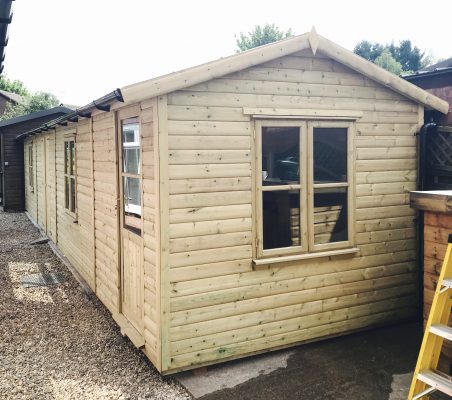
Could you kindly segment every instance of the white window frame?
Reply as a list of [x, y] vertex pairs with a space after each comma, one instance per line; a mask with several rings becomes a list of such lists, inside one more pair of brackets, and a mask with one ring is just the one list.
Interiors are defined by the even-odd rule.
[[[137, 114], [125, 117], [118, 117], [118, 139], [120, 142], [119, 152], [120, 162], [120, 192], [122, 212], [122, 227], [140, 236], [143, 236], [143, 226], [144, 222], [143, 213], [143, 177], [142, 170], [143, 156], [141, 130], [142, 130], [140, 118]], [[141, 205], [129, 204], [125, 198], [124, 187], [124, 178], [130, 178], [139, 179], [140, 185], [140, 193]], [[140, 155], [138, 169], [138, 173], [130, 173], [124, 172], [124, 148], [138, 148]], [[136, 120], [135, 124], [139, 127], [134, 132], [134, 141], [123, 143], [123, 126], [130, 123], [129, 120]], [[139, 215], [140, 225], [139, 229], [126, 223], [126, 213], [129, 213]]]
[[35, 183], [34, 170], [34, 155], [33, 151], [34, 151], [33, 141], [31, 141], [28, 145], [27, 149], [28, 153], [27, 158], [28, 156], [28, 185], [31, 192], [34, 192]]
[[[77, 216], [77, 186], [76, 171], [77, 157], [76, 142], [75, 135], [64, 137], [63, 150], [63, 171], [64, 179], [63, 183], [64, 199], [64, 205], [65, 211], [75, 219]], [[73, 161], [73, 165], [67, 165], [66, 148], [66, 143], [70, 143], [73, 142], [74, 154]], [[66, 178], [69, 185], [67, 195], [66, 192]], [[74, 185], [72, 190], [71, 180], [74, 180]], [[72, 204], [72, 200], [73, 198], [76, 204]], [[70, 160], [72, 160], [72, 156], [70, 153]], [[72, 167], [68, 173], [69, 167]], [[66, 196], [69, 196], [68, 200]], [[71, 191], [74, 190], [74, 193]], [[65, 205], [68, 204], [68, 207]], [[69, 147], [70, 150], [70, 144]]]
[[[286, 256], [290, 259], [303, 258], [310, 258], [314, 255], [323, 256], [341, 249], [351, 249], [350, 253], [358, 250], [353, 248], [355, 243], [354, 230], [355, 219], [354, 186], [354, 149], [355, 121], [333, 120], [323, 121], [311, 119], [307, 120], [301, 119], [286, 119], [280, 117], [276, 119], [255, 119], [255, 139], [254, 143], [255, 157], [255, 175], [254, 179], [255, 191], [253, 211], [254, 215], [254, 259], [261, 260], [268, 258], [274, 260], [280, 258], [282, 262]], [[300, 183], [295, 185], [262, 186], [262, 129], [266, 127], [300, 127]], [[263, 250], [263, 192], [275, 190], [292, 190], [300, 190], [300, 231], [301, 245], [274, 249]], [[347, 182], [320, 184], [314, 184], [313, 178], [314, 166], [313, 142], [314, 127], [347, 128]], [[347, 218], [348, 240], [339, 242], [320, 244], [314, 244], [314, 188], [323, 188], [326, 187], [347, 187]]]

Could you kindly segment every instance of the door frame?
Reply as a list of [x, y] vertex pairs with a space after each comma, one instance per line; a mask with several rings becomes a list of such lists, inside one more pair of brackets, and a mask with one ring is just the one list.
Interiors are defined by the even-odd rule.
[[[142, 133], [140, 117], [140, 107], [137, 105], [118, 110], [115, 114], [114, 122], [115, 126], [115, 136], [116, 158], [117, 166], [116, 170], [117, 200], [117, 221], [118, 243], [118, 280], [119, 284], [118, 303], [118, 311], [136, 330], [140, 335], [144, 336], [144, 262], [143, 219], [143, 182], [142, 137]], [[138, 117], [140, 141], [140, 181], [141, 185], [140, 189], [141, 201], [141, 232], [139, 235], [135, 232], [129, 230], [130, 234], [135, 235], [140, 238], [141, 244], [141, 282], [140, 284], [142, 293], [141, 312], [141, 318], [137, 327], [124, 313], [124, 237], [127, 236], [123, 234], [124, 226], [124, 201], [123, 188], [122, 165], [123, 160], [122, 151], [123, 147], [122, 142], [122, 121], [126, 119]]]

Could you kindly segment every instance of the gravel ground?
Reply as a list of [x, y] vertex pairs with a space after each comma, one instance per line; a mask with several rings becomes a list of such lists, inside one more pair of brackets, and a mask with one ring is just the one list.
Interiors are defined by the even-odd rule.
[[[169, 399], [173, 400], [190, 399], [190, 395], [172, 378], [162, 378], [147, 360], [143, 353], [139, 351], [125, 338], [121, 336], [118, 328], [105, 308], [97, 299], [88, 299], [68, 270], [53, 253], [47, 244], [33, 245], [28, 244], [39, 237], [39, 233], [23, 213], [9, 214], [0, 211], [0, 399]], [[23, 275], [49, 271], [64, 272], [68, 280], [62, 284], [36, 288], [23, 288], [20, 282]]]

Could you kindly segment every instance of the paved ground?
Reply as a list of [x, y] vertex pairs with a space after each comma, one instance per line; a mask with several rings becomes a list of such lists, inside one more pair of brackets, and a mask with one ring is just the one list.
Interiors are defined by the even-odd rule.
[[[0, 212], [0, 399], [78, 399], [161, 399], [182, 400], [191, 397], [173, 378], [162, 378], [140, 351], [136, 350], [131, 343], [120, 335], [119, 330], [104, 306], [98, 300], [88, 300], [66, 268], [52, 252], [47, 244], [33, 246], [28, 244], [39, 237], [39, 233], [23, 214], [11, 214]], [[20, 283], [23, 275], [49, 271], [63, 271], [68, 279], [63, 285], [24, 289]]]
[[[98, 300], [88, 300], [68, 271], [46, 244], [33, 246], [29, 243], [40, 236], [24, 214], [7, 214], [0, 211], [0, 399], [154, 399], [183, 400], [191, 397], [176, 380], [182, 382], [195, 397], [204, 400], [290, 400], [295, 399], [324, 400], [330, 399], [405, 400], [421, 339], [420, 327], [412, 323], [351, 335], [211, 367], [203, 374], [184, 373], [172, 378], [162, 378], [142, 354], [126, 339], [121, 336], [109, 313]], [[67, 280], [64, 284], [48, 287], [24, 289], [20, 282], [23, 275], [47, 271], [65, 272]]]
[[[289, 350], [279, 351], [271, 354], [213, 367], [198, 375], [180, 374], [178, 378], [192, 393], [194, 397], [204, 400], [276, 400], [308, 399], [313, 400], [341, 399], [372, 400], [402, 400], [407, 398], [407, 394], [422, 337], [421, 328], [415, 323], [407, 323], [399, 325], [341, 337], [321, 342], [304, 345]], [[439, 395], [431, 398], [445, 398]]]

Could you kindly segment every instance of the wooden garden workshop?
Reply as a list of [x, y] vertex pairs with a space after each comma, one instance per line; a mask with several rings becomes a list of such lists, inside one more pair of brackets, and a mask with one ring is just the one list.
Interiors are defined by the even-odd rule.
[[161, 373], [170, 373], [414, 317], [418, 313], [414, 210], [409, 207], [408, 191], [416, 189], [416, 135], [423, 123], [424, 108], [447, 112], [449, 104], [312, 32], [165, 76], [121, 88], [67, 115], [20, 136], [24, 141], [27, 210], [80, 273], [134, 344], [142, 349]]

